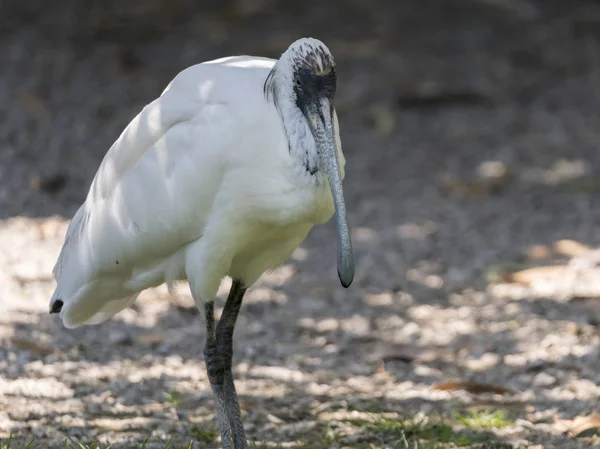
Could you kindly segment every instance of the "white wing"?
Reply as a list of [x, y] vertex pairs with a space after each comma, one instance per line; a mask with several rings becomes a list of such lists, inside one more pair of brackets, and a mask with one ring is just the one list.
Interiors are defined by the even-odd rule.
[[54, 269], [57, 287], [52, 299], [63, 300], [62, 318], [66, 326], [102, 321], [132, 303], [139, 290], [164, 282], [165, 277], [153, 279], [153, 270], [186, 245], [200, 237], [226, 168], [228, 153], [235, 145], [236, 130], [240, 130], [247, 114], [251, 114], [253, 95], [262, 95], [262, 83], [275, 61], [261, 58], [237, 57], [219, 60], [190, 67], [179, 74], [158, 99], [149, 104], [127, 127], [106, 154], [94, 179], [86, 200], [75, 215], [69, 227], [64, 245]]

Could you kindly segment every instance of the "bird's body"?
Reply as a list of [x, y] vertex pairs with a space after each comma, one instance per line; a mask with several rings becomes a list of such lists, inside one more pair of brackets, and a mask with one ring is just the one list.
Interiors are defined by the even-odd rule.
[[[322, 42], [312, 39], [301, 39], [292, 44], [279, 60], [246, 56], [225, 58], [192, 66], [176, 76], [159, 98], [148, 105], [133, 119], [107, 153], [96, 174], [87, 197], [69, 225], [65, 242], [53, 272], [58, 284], [50, 303], [50, 313], [59, 313], [66, 327], [100, 323], [132, 304], [141, 290], [178, 280], [187, 280], [197, 306], [205, 310], [207, 335], [204, 352], [208, 375], [216, 400], [224, 449], [247, 449], [247, 445], [231, 371], [233, 331], [245, 291], [264, 273], [282, 264], [307, 235], [313, 225], [326, 222], [336, 213], [339, 234], [338, 275], [345, 288], [352, 282], [354, 268], [343, 195], [344, 160], [334, 105], [336, 79], [334, 59]], [[234, 280], [220, 320], [215, 322], [213, 301], [223, 277], [229, 276]]]
[[[265, 80], [276, 61], [264, 58], [232, 57], [192, 66], [179, 74], [158, 99], [148, 105], [129, 125], [105, 156], [85, 202], [72, 220], [65, 245], [55, 269], [58, 285], [55, 295], [63, 300], [62, 318], [66, 327], [99, 323], [132, 304], [139, 292], [166, 282], [192, 278], [203, 301], [212, 300], [223, 277], [228, 275], [251, 286], [262, 273], [281, 265], [305, 238], [312, 225], [326, 222], [333, 215], [334, 207], [326, 177], [316, 183], [303, 167], [298, 167], [290, 156], [286, 134], [275, 107], [264, 96], [263, 87]], [[340, 149], [339, 157], [343, 171], [343, 156]]]

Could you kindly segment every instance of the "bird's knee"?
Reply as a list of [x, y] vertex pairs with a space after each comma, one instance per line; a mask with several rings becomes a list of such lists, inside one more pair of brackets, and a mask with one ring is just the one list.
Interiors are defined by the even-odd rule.
[[205, 359], [206, 367], [209, 380], [211, 384], [221, 385], [224, 383], [226, 368], [226, 364], [224, 363], [218, 357], [214, 359]]
[[224, 382], [225, 374], [228, 366], [227, 361], [219, 352], [215, 341], [207, 340], [204, 350], [204, 357], [208, 376], [210, 383], [219, 385]]

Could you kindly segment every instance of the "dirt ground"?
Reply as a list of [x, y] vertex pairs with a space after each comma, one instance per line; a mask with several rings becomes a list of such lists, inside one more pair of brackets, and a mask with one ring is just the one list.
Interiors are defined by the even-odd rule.
[[[510, 447], [555, 448], [600, 447], [600, 441], [570, 421], [600, 408], [600, 309], [596, 254], [554, 244], [564, 238], [595, 248], [600, 246], [600, 4], [592, 1], [514, 0], [339, 0], [328, 2], [253, 0], [195, 2], [182, 0], [30, 2], [7, 0], [0, 9], [0, 440], [12, 433], [19, 442], [34, 437], [43, 448], [58, 448], [65, 439], [129, 449], [146, 438], [183, 444], [195, 437], [197, 448], [218, 447], [208, 434], [215, 413], [202, 355], [204, 326], [184, 284], [174, 299], [163, 288], [145, 293], [135, 306], [101, 325], [68, 331], [46, 311], [54, 283], [50, 275], [69, 219], [83, 199], [103, 154], [133, 116], [159, 93], [178, 71], [197, 62], [234, 53], [277, 57], [295, 38], [308, 35], [324, 40], [337, 59], [339, 82], [337, 104], [347, 165], [346, 195], [357, 263], [355, 282], [348, 291], [340, 287], [335, 268], [335, 235], [332, 223], [315, 229], [286, 265], [261, 280], [247, 295], [235, 336], [235, 373], [249, 439], [268, 444], [302, 442], [315, 433], [324, 447], [405, 447], [384, 439], [368, 441], [364, 429], [347, 425], [365, 415], [436, 416], [443, 420], [478, 409], [504, 410], [511, 420], [504, 427], [489, 429], [489, 439]], [[511, 389], [505, 395], [431, 387], [453, 378]], [[505, 266], [565, 265], [534, 281], [504, 274]]]

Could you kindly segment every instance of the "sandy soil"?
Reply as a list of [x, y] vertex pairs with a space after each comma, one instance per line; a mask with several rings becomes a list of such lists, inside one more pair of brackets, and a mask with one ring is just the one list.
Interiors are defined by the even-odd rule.
[[[12, 0], [1, 4], [0, 43], [0, 354], [0, 437], [35, 438], [42, 447], [58, 447], [64, 438], [127, 447], [142, 439], [189, 441], [194, 422], [204, 429], [215, 415], [202, 355], [203, 328], [185, 285], [176, 299], [162, 289], [145, 293], [137, 304], [103, 325], [67, 331], [46, 310], [54, 285], [50, 274], [69, 219], [83, 199], [100, 159], [128, 121], [180, 70], [196, 62], [228, 54], [258, 54], [276, 57], [294, 39], [308, 34], [325, 40], [337, 59], [340, 82], [337, 104], [348, 163], [346, 189], [358, 271], [352, 289], [342, 290], [336, 277], [334, 228], [331, 224], [316, 229], [285, 266], [263, 279], [247, 296], [236, 333], [235, 370], [249, 438], [259, 441], [289, 443], [327, 425], [342, 437], [330, 447], [357, 447], [362, 436], [342, 418], [359, 412], [440, 415], [482, 406], [509, 410], [512, 425], [491, 432], [510, 447], [555, 448], [600, 447], [594, 436], [568, 436], [566, 421], [600, 408], [600, 307], [594, 257], [577, 257], [567, 270], [528, 285], [494, 274], [507, 263], [565, 263], [570, 258], [551, 250], [558, 239], [572, 239], [594, 248], [599, 246], [600, 182], [600, 5], [591, 1], [463, 0], [358, 1], [341, 0], [328, 4], [268, 1], [206, 2], [201, 11], [191, 0], [81, 2], [56, 0], [52, 6]], [[433, 390], [432, 385], [454, 378], [508, 387], [516, 393], [499, 395]]]

